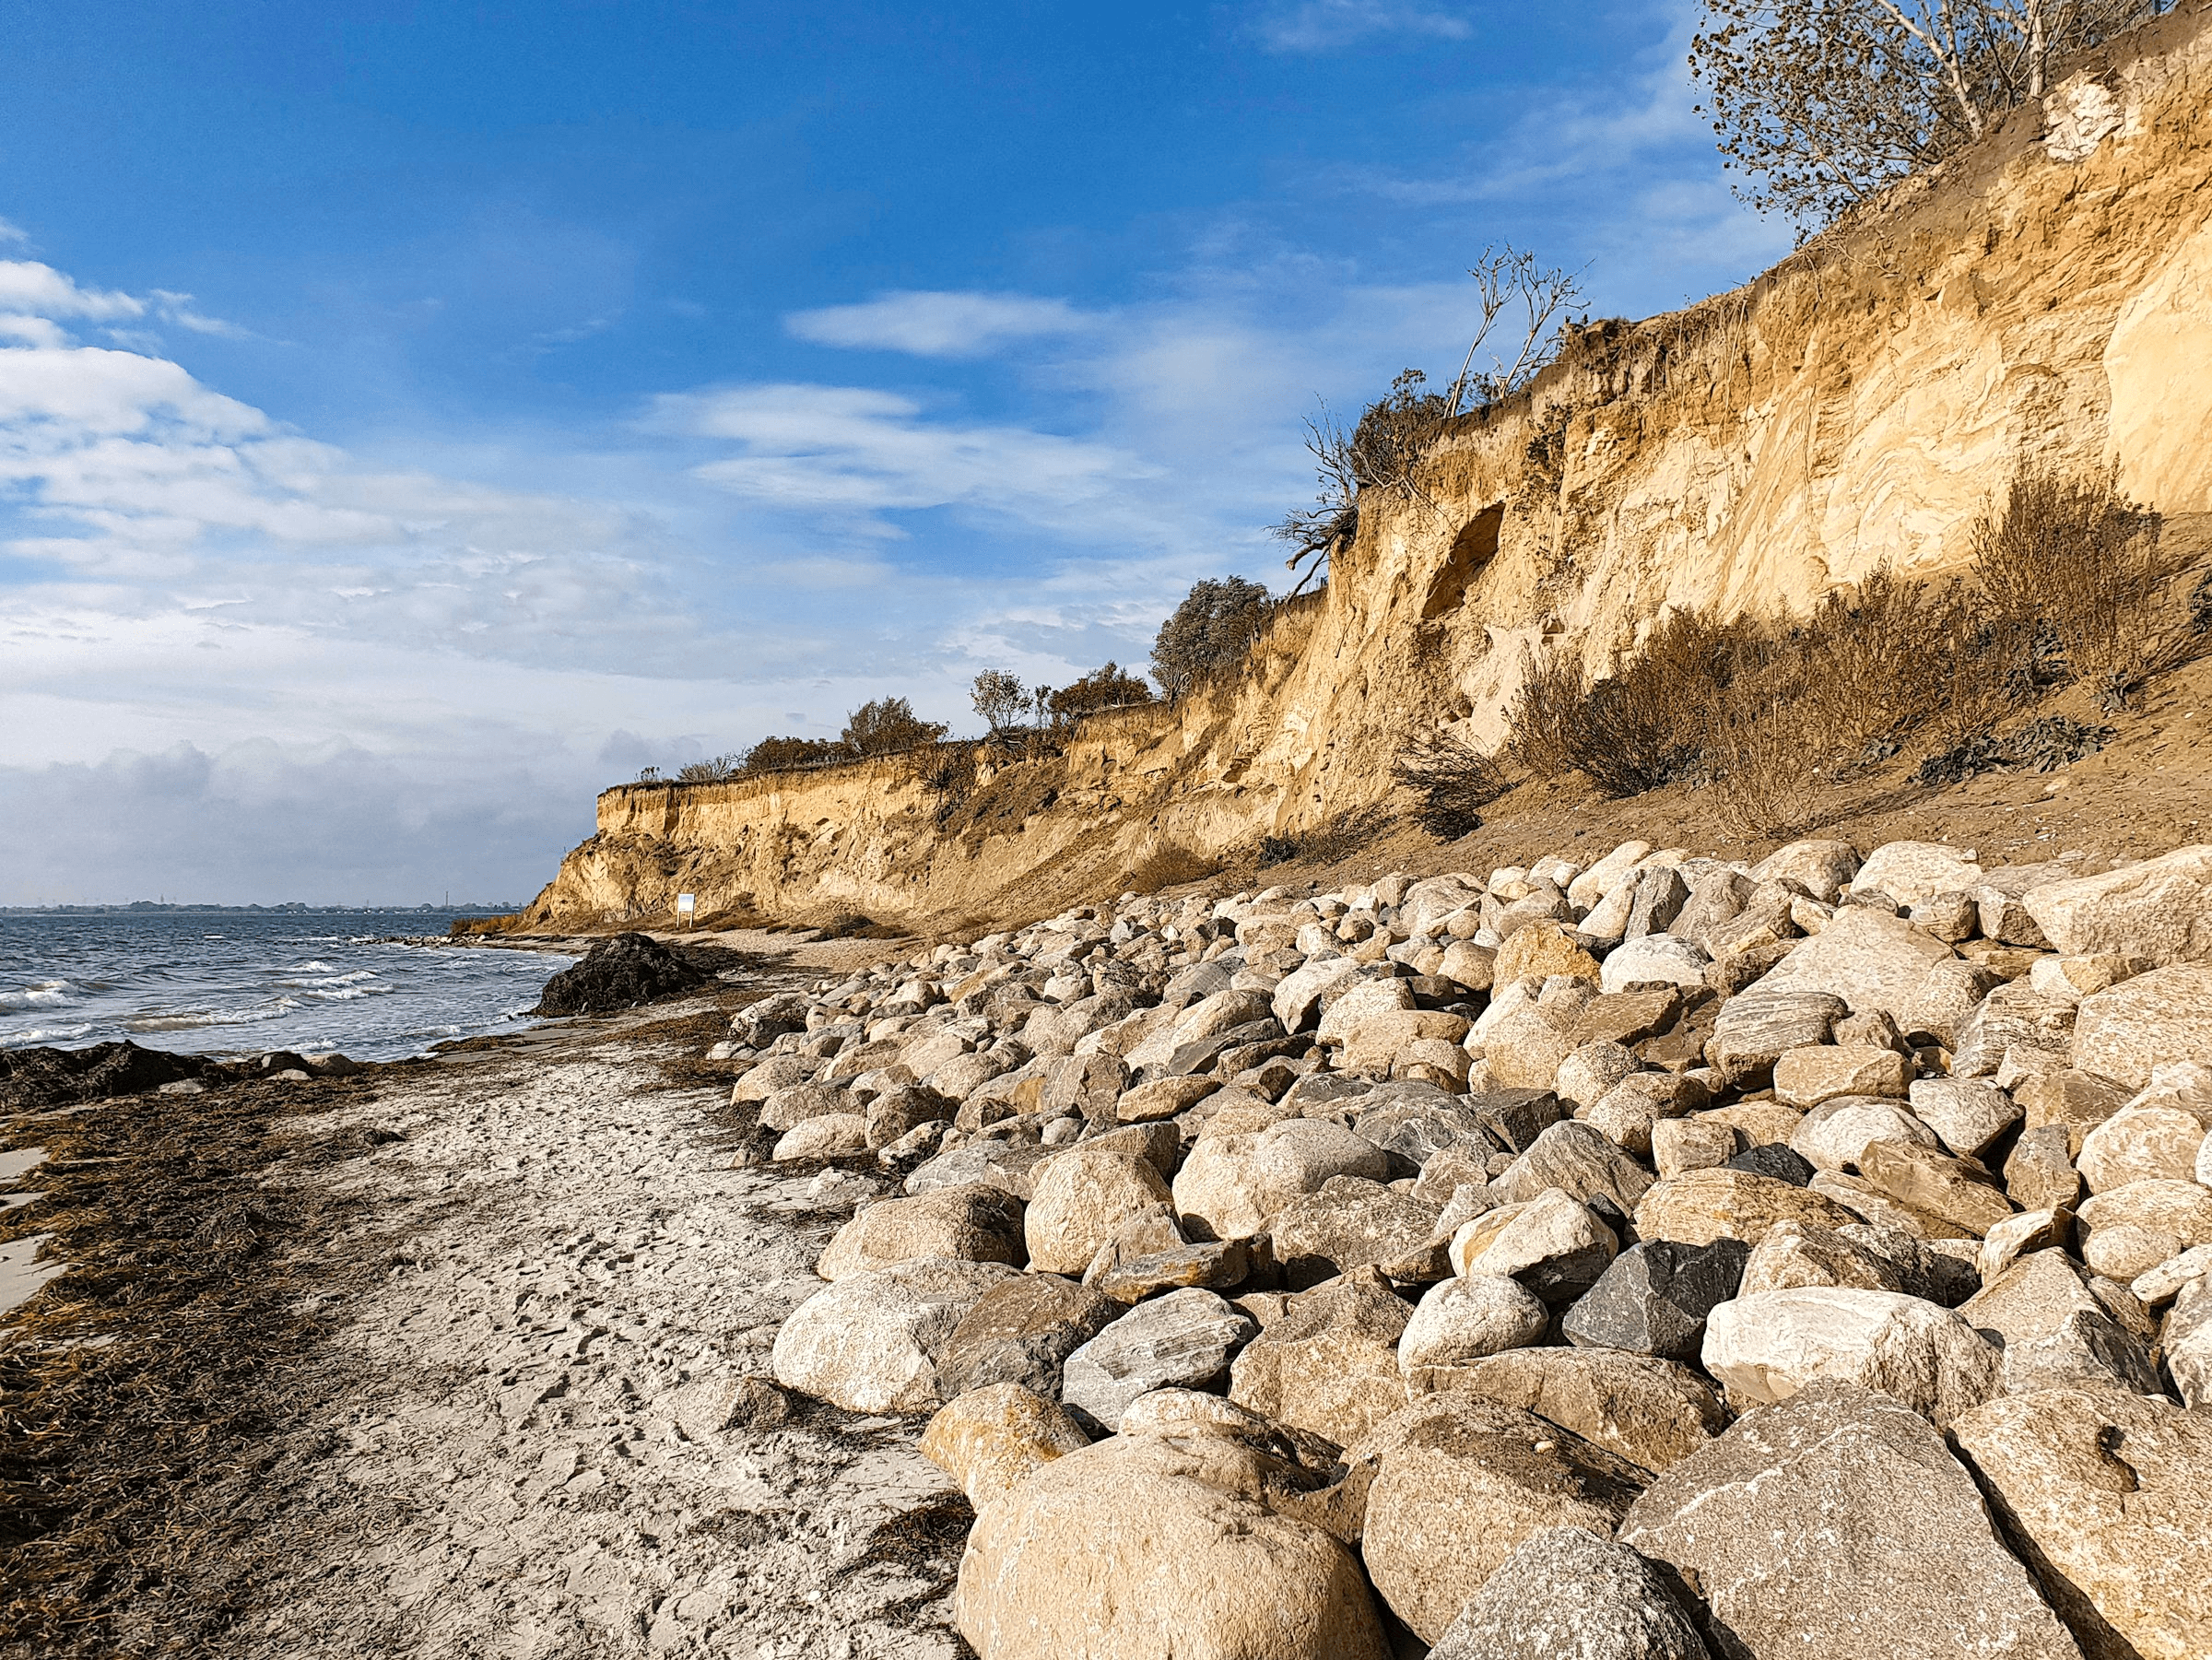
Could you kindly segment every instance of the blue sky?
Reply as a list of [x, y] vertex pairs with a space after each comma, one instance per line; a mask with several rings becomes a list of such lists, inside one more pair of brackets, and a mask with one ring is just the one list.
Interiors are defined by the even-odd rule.
[[1580, 267], [1596, 313], [1646, 315], [1744, 280], [1789, 241], [1732, 201], [1680, 65], [1694, 4], [1518, 6], [1400, 0], [1234, 0], [1194, 6], [528, 4], [79, 4], [12, 10], [0, 94], [0, 809], [17, 851], [0, 864], [0, 903], [144, 896], [413, 901], [440, 891], [522, 896], [590, 829], [590, 795], [604, 783], [783, 731], [834, 732], [854, 703], [891, 691], [967, 727], [966, 683], [988, 665], [1057, 684], [1109, 657], [1141, 662], [1157, 622], [1194, 579], [1234, 571], [1282, 584], [1268, 524], [1310, 493], [1300, 426], [1319, 395], [1350, 411], [1406, 365], [1454, 369], [1470, 323], [1469, 261], [1499, 241]]

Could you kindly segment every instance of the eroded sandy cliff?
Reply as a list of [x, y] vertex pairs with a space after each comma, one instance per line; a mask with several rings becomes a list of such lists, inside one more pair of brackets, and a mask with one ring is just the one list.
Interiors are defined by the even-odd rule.
[[1057, 758], [982, 766], [947, 789], [910, 759], [714, 786], [618, 786], [598, 799], [598, 833], [571, 854], [527, 913], [535, 924], [587, 925], [666, 912], [678, 890], [785, 918], [851, 912], [922, 924], [1033, 913], [1123, 881], [1173, 881], [1194, 862], [1382, 801], [1405, 738], [1439, 723], [1492, 742], [1531, 652], [1568, 652], [1601, 667], [1671, 606], [1712, 606], [1730, 614], [1797, 612], [1883, 563], [1929, 575], [1963, 564], [1971, 521], [2024, 464], [2084, 472], [2116, 466], [2122, 486], [2190, 535], [2212, 526], [2212, 11], [2198, 2], [2127, 39], [1964, 156], [1900, 189], [1880, 213], [1806, 250], [1746, 287], [1676, 314], [1590, 328], [1524, 398], [1465, 421], [1435, 459], [1428, 504], [1370, 511], [1324, 595], [1286, 613], [1241, 680], [1171, 709], [1129, 711], [1091, 721]]

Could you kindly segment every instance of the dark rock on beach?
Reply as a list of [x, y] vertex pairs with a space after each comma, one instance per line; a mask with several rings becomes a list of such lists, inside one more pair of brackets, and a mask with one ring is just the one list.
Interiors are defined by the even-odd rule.
[[582, 960], [549, 979], [533, 1013], [548, 1016], [614, 1012], [687, 993], [713, 982], [713, 974], [642, 933], [628, 932], [599, 941]]

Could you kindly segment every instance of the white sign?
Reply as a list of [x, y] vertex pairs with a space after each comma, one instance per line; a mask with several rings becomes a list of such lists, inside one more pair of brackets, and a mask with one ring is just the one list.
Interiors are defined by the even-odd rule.
[[696, 896], [690, 893], [681, 893], [677, 897], [676, 909], [678, 914], [690, 915], [696, 911]]

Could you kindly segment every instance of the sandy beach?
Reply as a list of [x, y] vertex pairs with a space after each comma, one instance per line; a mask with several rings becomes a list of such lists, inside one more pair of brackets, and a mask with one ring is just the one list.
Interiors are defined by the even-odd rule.
[[[716, 1113], [727, 1094], [697, 1064], [740, 994], [812, 980], [829, 962], [881, 947], [792, 948], [787, 935], [742, 942], [770, 955], [762, 983], [610, 1018], [572, 1021], [333, 1086], [269, 1132], [279, 1157], [250, 1178], [257, 1193], [284, 1193], [308, 1222], [284, 1249], [285, 1305], [311, 1335], [240, 1369], [263, 1408], [253, 1427], [221, 1431], [132, 1513], [133, 1563], [162, 1562], [134, 1593], [83, 1583], [42, 1610], [23, 1596], [9, 1613], [11, 1652], [55, 1653], [71, 1607], [92, 1653], [183, 1644], [197, 1652], [257, 1655], [559, 1655], [710, 1653], [744, 1657], [958, 1654], [944, 1604], [968, 1515], [956, 1489], [913, 1449], [920, 1423], [858, 1417], [741, 1383], [763, 1375], [776, 1324], [818, 1284], [810, 1265], [872, 1179], [746, 1168]], [[13, 1368], [54, 1364], [69, 1319], [71, 1279], [23, 1311], [42, 1317], [6, 1350]], [[143, 1338], [127, 1312], [106, 1310], [96, 1365]], [[195, 1542], [162, 1558], [161, 1529]]]

